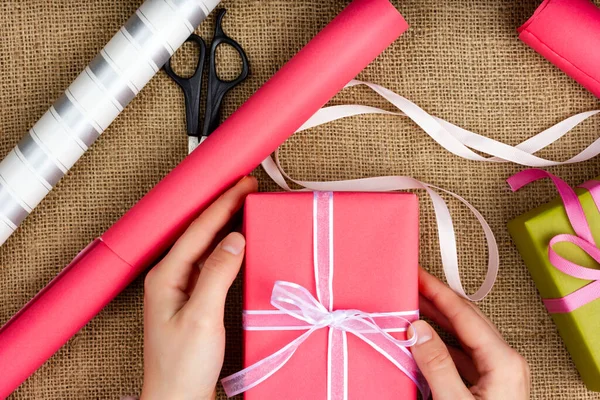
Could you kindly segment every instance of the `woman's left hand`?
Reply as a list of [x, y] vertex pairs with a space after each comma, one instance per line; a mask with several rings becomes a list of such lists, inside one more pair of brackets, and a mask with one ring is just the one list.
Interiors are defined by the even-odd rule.
[[238, 273], [244, 256], [245, 239], [240, 233], [231, 233], [217, 245], [202, 264], [202, 259], [211, 249], [217, 237], [242, 205], [247, 195], [257, 190], [257, 183], [254, 178], [246, 177], [219, 198], [196, 219], [159, 264], [148, 273], [145, 283], [144, 318], [145, 335], [144, 342], [144, 381], [141, 400], [151, 400], [155, 399], [202, 400], [215, 398], [217, 381], [223, 364], [225, 344], [224, 310], [227, 293]]

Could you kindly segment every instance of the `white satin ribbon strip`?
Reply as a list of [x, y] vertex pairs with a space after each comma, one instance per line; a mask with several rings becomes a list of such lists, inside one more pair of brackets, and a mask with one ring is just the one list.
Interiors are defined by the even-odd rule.
[[[396, 176], [379, 177], [341, 181], [319, 182], [298, 181], [291, 178], [283, 169], [279, 161], [278, 151], [275, 151], [275, 160], [270, 157], [264, 160], [262, 165], [267, 174], [283, 189], [287, 191], [295, 191], [287, 184], [286, 179], [302, 187], [301, 191], [309, 190], [314, 191], [351, 191], [381, 192], [403, 190], [422, 189], [426, 191], [432, 201], [437, 221], [438, 233], [442, 263], [447, 282], [454, 291], [463, 297], [473, 301], [480, 301], [490, 292], [495, 282], [499, 267], [499, 257], [497, 244], [493, 232], [484, 218], [472, 205], [459, 195], [435, 186], [424, 183], [410, 177]], [[452, 196], [460, 201], [474, 214], [481, 226], [485, 235], [488, 249], [488, 267], [484, 281], [479, 289], [472, 295], [467, 294], [462, 285], [459, 271], [456, 238], [451, 215], [446, 203], [437, 192], [443, 192]]]
[[[353, 116], [368, 114], [380, 114], [402, 116], [410, 118], [433, 139], [447, 150], [456, 155], [469, 160], [487, 162], [512, 162], [526, 166], [535, 167], [544, 167], [581, 162], [591, 159], [600, 153], [600, 139], [596, 140], [577, 155], [565, 161], [552, 161], [533, 155], [537, 152], [547, 147], [568, 133], [575, 127], [584, 121], [600, 112], [600, 110], [584, 112], [573, 116], [530, 138], [516, 146], [511, 146], [464, 129], [444, 120], [431, 115], [409, 100], [377, 84], [353, 80], [345, 87], [351, 87], [359, 85], [366, 85], [397, 108], [400, 112], [393, 112], [373, 107], [362, 105], [341, 105], [322, 108], [298, 130], [302, 131], [329, 122]], [[473, 152], [475, 150], [492, 157], [485, 157]]]
[[[293, 317], [282, 311], [274, 310], [245, 310], [243, 313], [243, 329], [249, 331], [269, 331], [274, 330], [287, 331], [308, 330], [313, 327], [309, 323]], [[415, 321], [419, 319], [419, 310], [412, 311], [394, 312], [382, 313], [370, 313], [369, 315], [381, 329], [388, 333], [406, 332], [408, 325], [404, 326], [398, 326], [398, 317], [402, 317], [410, 322]]]

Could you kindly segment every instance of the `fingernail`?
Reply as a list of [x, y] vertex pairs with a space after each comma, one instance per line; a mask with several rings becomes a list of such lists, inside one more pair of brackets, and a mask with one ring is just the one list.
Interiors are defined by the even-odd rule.
[[221, 245], [222, 249], [230, 254], [237, 255], [241, 254], [245, 247], [245, 239], [241, 234], [237, 233], [232, 233], [227, 236], [223, 241]]
[[420, 345], [425, 343], [432, 339], [432, 329], [426, 322], [420, 321], [416, 321], [413, 325], [415, 332], [416, 330], [417, 338], [417, 345]]

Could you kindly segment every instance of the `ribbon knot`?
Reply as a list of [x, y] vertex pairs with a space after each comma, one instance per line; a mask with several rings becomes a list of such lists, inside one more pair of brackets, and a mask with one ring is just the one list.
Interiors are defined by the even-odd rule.
[[325, 319], [327, 323], [327, 326], [331, 327], [335, 329], [339, 329], [344, 330], [344, 323], [349, 320], [352, 315], [356, 313], [351, 310], [336, 310], [329, 313]]
[[[340, 310], [330, 311], [321, 303], [305, 288], [300, 285], [288, 282], [279, 281], [274, 284], [271, 300], [271, 304], [277, 309], [292, 317], [305, 322], [309, 325], [319, 329], [329, 327], [346, 331], [352, 328], [348, 322], [352, 319], [360, 319], [364, 315], [369, 315], [356, 310]], [[411, 324], [407, 319], [401, 318], [408, 324]]]
[[307, 328], [313, 331], [327, 327], [341, 331], [356, 334], [379, 334], [396, 346], [403, 347], [410, 347], [416, 343], [416, 335], [406, 340], [399, 340], [390, 335], [387, 331], [405, 331], [413, 324], [401, 313], [366, 313], [359, 310], [345, 309], [330, 311], [321, 303], [305, 288], [295, 283], [279, 281], [274, 284], [271, 300], [271, 304], [282, 313], [307, 324]]

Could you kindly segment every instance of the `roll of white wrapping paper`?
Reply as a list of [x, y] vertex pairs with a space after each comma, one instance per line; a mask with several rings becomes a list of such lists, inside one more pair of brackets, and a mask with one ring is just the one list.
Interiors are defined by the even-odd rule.
[[218, 4], [221, 0], [146, 0], [141, 6], [59, 98], [4, 159], [0, 164], [0, 245], [4, 243], [20, 224], [128, 104], [160, 69], [196, 28]]

